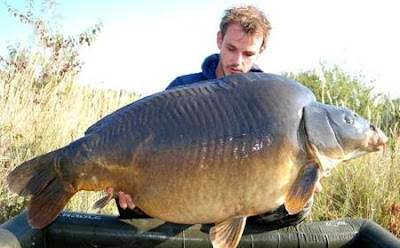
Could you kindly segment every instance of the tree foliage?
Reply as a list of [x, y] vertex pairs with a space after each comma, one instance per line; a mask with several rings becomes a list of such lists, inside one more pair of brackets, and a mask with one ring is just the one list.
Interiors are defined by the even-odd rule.
[[[8, 12], [22, 23], [29, 26], [33, 32], [33, 48], [29, 49], [25, 47], [22, 48], [17, 45], [10, 45], [8, 48], [9, 54], [5, 57], [0, 57], [0, 62], [2, 65], [2, 70], [6, 70], [10, 75], [11, 79], [16, 71], [27, 70], [32, 70], [32, 74], [37, 78], [35, 87], [42, 87], [50, 83], [55, 85], [64, 79], [67, 74], [72, 74], [76, 75], [81, 69], [83, 64], [79, 53], [81, 48], [92, 44], [101, 30], [102, 26], [101, 22], [98, 23], [79, 34], [72, 36], [66, 36], [57, 29], [55, 22], [51, 19], [47, 20], [43, 17], [46, 13], [54, 11], [55, 2], [51, 0], [42, 0], [43, 7], [42, 13], [36, 14], [34, 10], [35, 4], [35, 0], [26, 0], [26, 7], [23, 11], [16, 8], [9, 3], [5, 3]], [[35, 62], [33, 65], [31, 61]]]

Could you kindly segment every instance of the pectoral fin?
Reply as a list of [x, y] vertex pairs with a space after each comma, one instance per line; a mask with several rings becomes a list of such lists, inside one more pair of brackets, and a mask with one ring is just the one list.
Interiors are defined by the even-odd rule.
[[236, 218], [230, 219], [223, 222], [217, 224], [213, 227], [210, 230], [209, 236], [212, 244], [214, 248], [236, 248], [242, 236], [246, 222], [247, 217], [238, 217]]
[[301, 211], [313, 195], [315, 187], [319, 179], [320, 175], [319, 168], [317, 164], [308, 164], [301, 169], [295, 181], [286, 196], [284, 205], [288, 213], [292, 215], [297, 213]]

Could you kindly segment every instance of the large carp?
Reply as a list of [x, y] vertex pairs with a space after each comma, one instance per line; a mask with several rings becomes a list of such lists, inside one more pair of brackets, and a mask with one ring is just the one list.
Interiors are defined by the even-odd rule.
[[312, 196], [320, 178], [339, 163], [364, 154], [381, 150], [388, 138], [377, 128], [364, 119], [348, 109], [327, 105], [317, 102], [312, 92], [297, 82], [281, 76], [259, 73], [251, 73], [230, 76], [218, 80], [203, 82], [158, 93], [144, 98], [122, 108], [100, 120], [88, 129], [83, 137], [62, 148], [37, 157], [22, 164], [9, 174], [7, 180], [11, 190], [23, 196], [31, 196], [28, 208], [28, 218], [34, 228], [43, 228], [53, 220], [77, 191], [84, 190], [97, 191], [112, 187], [117, 191], [122, 191], [131, 195], [135, 205], [150, 216], [172, 222], [189, 224], [206, 223], [216, 223], [209, 233], [213, 247], [236, 247], [242, 235], [247, 217], [274, 210], [283, 204], [290, 215], [299, 212]]

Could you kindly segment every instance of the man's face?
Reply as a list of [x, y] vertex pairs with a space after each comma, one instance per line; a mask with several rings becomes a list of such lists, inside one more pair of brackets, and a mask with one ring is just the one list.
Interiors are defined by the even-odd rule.
[[263, 39], [260, 37], [255, 36], [255, 37], [250, 36], [245, 33], [240, 25], [235, 23], [229, 25], [226, 32], [225, 36], [223, 38], [221, 32], [218, 33], [217, 38], [217, 43], [220, 50], [220, 60], [217, 69], [216, 74], [217, 78], [225, 76], [236, 73], [242, 73], [249, 72], [251, 68], [255, 62], [259, 54], [264, 50], [261, 48]]

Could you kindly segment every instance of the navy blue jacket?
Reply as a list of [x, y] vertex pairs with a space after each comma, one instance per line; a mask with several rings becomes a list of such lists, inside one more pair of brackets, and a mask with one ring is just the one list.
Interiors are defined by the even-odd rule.
[[[219, 54], [214, 54], [209, 56], [208, 56], [204, 61], [201, 67], [202, 68], [202, 72], [191, 74], [180, 76], [178, 77], [170, 83], [166, 89], [168, 90], [177, 86], [190, 84], [201, 81], [205, 80], [209, 80], [216, 79], [216, 69], [219, 62]], [[250, 71], [253, 72], [262, 72], [262, 71], [257, 65], [253, 65], [253, 66]]]

